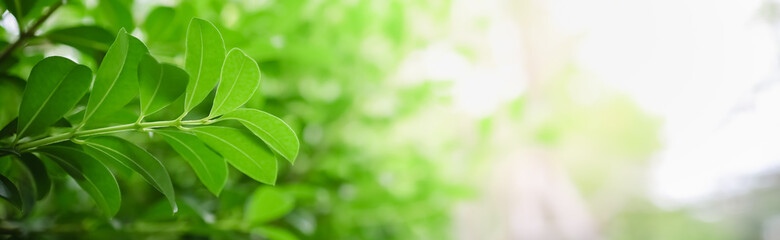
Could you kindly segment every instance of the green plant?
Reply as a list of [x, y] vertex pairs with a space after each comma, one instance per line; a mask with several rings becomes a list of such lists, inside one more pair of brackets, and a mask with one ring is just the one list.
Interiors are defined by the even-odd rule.
[[[220, 195], [228, 176], [227, 163], [258, 182], [274, 185], [277, 178], [277, 155], [293, 164], [300, 146], [294, 131], [279, 118], [257, 109], [241, 108], [253, 95], [260, 84], [260, 70], [256, 62], [241, 50], [235, 48], [226, 53], [224, 42], [218, 29], [206, 20], [193, 18], [187, 28], [184, 70], [169, 63], [160, 63], [150, 54], [145, 44], [122, 28], [108, 48], [93, 77], [91, 69], [63, 57], [53, 56], [42, 59], [31, 69], [18, 110], [18, 118], [6, 123], [0, 135], [0, 164], [4, 174], [0, 176], [0, 196], [19, 209], [23, 215], [29, 214], [35, 202], [48, 194], [52, 184], [48, 175], [61, 170], [74, 179], [109, 218], [118, 212], [122, 198], [114, 173], [133, 171], [165, 196], [173, 211], [177, 212], [177, 202], [169, 173], [159, 159], [131, 140], [132, 136], [116, 134], [127, 132], [147, 132], [150, 137], [163, 139], [176, 152], [191, 165], [198, 178], [213, 195]], [[7, 45], [0, 58], [5, 58], [22, 45], [62, 2], [57, 2], [11, 45]], [[212, 101], [203, 103], [211, 106], [208, 115], [198, 116], [193, 111], [217, 86]], [[35, 1], [16, 1], [6, 5], [24, 8]], [[25, 12], [10, 8], [21, 24]], [[73, 34], [71, 38], [86, 37]], [[178, 116], [162, 120], [166, 116]], [[68, 34], [61, 30], [57, 34]]]
[[[423, 139], [402, 130], [410, 123], [429, 125], [424, 120], [442, 116], [440, 112], [426, 111], [448, 100], [431, 93], [446, 91], [447, 83], [425, 83], [401, 86], [388, 81], [408, 53], [423, 48], [446, 27], [429, 28], [424, 26], [440, 26], [447, 13], [448, 0], [424, 1], [393, 0], [389, 1], [234, 1], [212, 0], [160, 1], [107, 0], [87, 1], [26, 0], [17, 2], [34, 5], [22, 19], [23, 31], [31, 33], [21, 41], [6, 20], [0, 26], [0, 49], [15, 45], [0, 62], [0, 129], [16, 118], [26, 82], [34, 66], [48, 55], [63, 56], [91, 69], [98, 69], [122, 27], [143, 42], [154, 59], [175, 66], [186, 66], [186, 40], [188, 25], [192, 18], [206, 19], [217, 27], [227, 46], [239, 48], [257, 62], [262, 74], [262, 84], [243, 107], [263, 110], [283, 119], [301, 139], [295, 165], [280, 164], [275, 186], [267, 186], [229, 166], [226, 183], [222, 183], [220, 174], [205, 180], [200, 177], [213, 169], [189, 164], [192, 155], [180, 153], [186, 143], [206, 161], [223, 157], [195, 134], [172, 127], [155, 126], [139, 130], [132, 126], [140, 116], [142, 99], [136, 98], [115, 113], [99, 118], [92, 117], [82, 130], [122, 126], [130, 128], [116, 133], [77, 137], [77, 141], [93, 137], [107, 145], [113, 136], [127, 140], [155, 156], [166, 169], [176, 194], [177, 214], [172, 214], [169, 200], [139, 174], [127, 167], [108, 165], [123, 195], [119, 212], [110, 219], [91, 203], [90, 196], [54, 162], [42, 158], [46, 175], [52, 184], [48, 195], [35, 203], [35, 208], [23, 217], [9, 204], [0, 199], [0, 232], [15, 231], [17, 236], [39, 239], [184, 239], [192, 238], [239, 239], [254, 237], [276, 239], [448, 239], [453, 196], [461, 195], [464, 177], [451, 170], [454, 150], [473, 147], [441, 133], [430, 133]], [[89, 101], [88, 92], [63, 119], [52, 124], [48, 136], [67, 133], [80, 124]], [[200, 120], [209, 116], [218, 91], [211, 91], [181, 119], [183, 128], [202, 128]], [[142, 124], [177, 120], [185, 110], [185, 97], [179, 97], [162, 110], [145, 115]], [[246, 113], [235, 112], [206, 123], [208, 128], [234, 127], [251, 134], [252, 127], [241, 123]], [[0, 164], [0, 172], [17, 185], [24, 185], [25, 176]], [[0, 146], [12, 146], [13, 134], [4, 134]], [[93, 154], [98, 150], [85, 144], [71, 143]], [[7, 154], [0, 162], [24, 163]], [[174, 76], [181, 72], [162, 65], [163, 72]], [[285, 162], [283, 153], [275, 152], [279, 162]], [[263, 117], [249, 122], [265, 125]], [[0, 1], [0, 11], [7, 4], [14, 0]], [[32, 138], [21, 138], [19, 144], [29, 143]], [[152, 62], [142, 57], [138, 65]], [[218, 197], [212, 194], [223, 186]], [[163, 82], [175, 86], [179, 81]], [[56, 144], [72, 142], [68, 139]]]

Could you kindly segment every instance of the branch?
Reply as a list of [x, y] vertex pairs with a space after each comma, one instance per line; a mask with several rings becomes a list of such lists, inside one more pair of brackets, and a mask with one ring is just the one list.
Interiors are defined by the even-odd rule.
[[196, 126], [201, 125], [207, 125], [212, 123], [212, 121], [206, 120], [190, 120], [186, 121], [176, 120], [171, 120], [167, 121], [162, 121], [139, 123], [134, 123], [114, 126], [94, 129], [86, 130], [77, 130], [67, 133], [52, 136], [20, 144], [15, 147], [18, 152], [23, 152], [37, 147], [60, 142], [79, 137], [107, 134], [135, 130], [139, 130], [155, 128], [170, 127], [182, 127], [182, 125], [192, 125]]
[[19, 17], [16, 18], [19, 23], [20, 29], [19, 28], [20, 33], [19, 38], [0, 52], [0, 62], [4, 61], [15, 50], [20, 47], [29, 39], [35, 36], [35, 33], [40, 26], [63, 4], [63, 1], [57, 1], [56, 3], [49, 7], [49, 9], [29, 27], [29, 28], [22, 32], [21, 26], [24, 25], [20, 22], [23, 20]]

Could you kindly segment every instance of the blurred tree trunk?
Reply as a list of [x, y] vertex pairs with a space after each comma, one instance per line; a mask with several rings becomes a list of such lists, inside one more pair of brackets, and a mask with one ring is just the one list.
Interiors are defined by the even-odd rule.
[[[551, 150], [536, 146], [524, 146], [499, 159], [492, 163], [485, 183], [483, 199], [478, 203], [466, 205], [459, 209], [458, 236], [462, 239], [601, 239], [597, 225], [581, 195], [563, 167], [552, 155]], [[516, 68], [525, 69], [526, 76], [512, 76], [519, 81], [526, 81], [526, 103], [524, 116], [535, 117], [548, 115], [549, 89], [555, 77], [559, 76], [571, 63], [575, 41], [574, 37], [561, 32], [553, 23], [544, 0], [499, 0], [498, 7], [501, 13], [493, 17], [495, 21], [504, 21], [503, 26], [520, 33], [520, 39], [512, 39], [518, 46], [514, 52], [507, 52], [501, 49], [492, 53], [522, 55], [521, 62], [510, 63]], [[496, 142], [509, 142], [516, 147], [520, 145], [516, 133], [506, 136], [499, 136]]]

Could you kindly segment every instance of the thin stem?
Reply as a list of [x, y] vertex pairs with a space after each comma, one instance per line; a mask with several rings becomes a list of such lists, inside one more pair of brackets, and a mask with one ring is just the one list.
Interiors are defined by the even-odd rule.
[[85, 130], [78, 130], [31, 141], [17, 145], [16, 148], [20, 153], [31, 149], [37, 147], [51, 144], [68, 140], [73, 138], [97, 135], [109, 134], [114, 133], [127, 131], [147, 129], [167, 127], [180, 127], [183, 125], [209, 125], [212, 121], [194, 120], [181, 121], [179, 120], [170, 120], [166, 121], [147, 122], [126, 124], [101, 128]]
[[8, 57], [9, 57], [14, 50], [20, 47], [29, 39], [35, 36], [35, 33], [40, 26], [63, 4], [62, 0], [55, 3], [39, 18], [27, 29], [25, 30], [22, 29], [22, 19], [17, 16], [17, 22], [19, 23], [20, 29], [19, 28], [20, 33], [19, 38], [0, 52], [0, 62], [4, 61]]

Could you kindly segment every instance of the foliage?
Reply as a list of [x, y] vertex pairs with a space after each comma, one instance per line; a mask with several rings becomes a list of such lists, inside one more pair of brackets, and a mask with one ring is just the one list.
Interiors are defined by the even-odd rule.
[[[217, 239], [256, 236], [272, 239], [378, 239], [446, 239], [451, 196], [461, 194], [461, 188], [445, 177], [443, 165], [432, 160], [431, 155], [444, 156], [460, 146], [447, 142], [428, 142], [421, 148], [422, 140], [366, 142], [373, 137], [398, 135], [399, 124], [389, 121], [390, 117], [403, 120], [426, 115], [419, 109], [438, 100], [426, 94], [434, 85], [403, 87], [389, 85], [383, 80], [392, 73], [403, 56], [437, 32], [419, 28], [420, 24], [436, 24], [437, 19], [408, 23], [407, 18], [421, 12], [438, 19], [446, 15], [447, 2], [355, 1], [351, 3], [288, 1], [262, 3], [255, 1], [182, 1], [172, 6], [144, 5], [125, 0], [71, 1], [21, 1], [33, 5], [20, 23], [20, 36], [7, 27], [1, 31], [9, 43], [0, 59], [3, 76], [0, 87], [3, 103], [0, 124], [3, 128], [3, 190], [10, 205], [21, 206], [21, 212], [7, 207], [2, 227], [26, 237], [68, 239], [211, 237]], [[33, 82], [40, 82], [40, 90], [64, 99], [39, 103], [41, 95], [26, 95]], [[388, 113], [371, 109], [380, 98], [398, 103]], [[25, 105], [46, 109], [40, 118]], [[379, 90], [395, 93], [399, 96], [378, 96]], [[32, 125], [22, 132], [18, 129], [24, 114], [24, 125]], [[285, 160], [296, 163], [294, 168], [277, 163]], [[34, 78], [71, 83], [59, 85]]]
[[[203, 19], [193, 18], [187, 29], [185, 71], [172, 64], [157, 62], [143, 42], [126, 31], [125, 26], [131, 29], [133, 25], [121, 20], [107, 22], [122, 25], [113, 41], [105, 51], [105, 55], [95, 59], [99, 64], [95, 71], [94, 82], [90, 68], [63, 57], [51, 56], [38, 61], [32, 68], [26, 82], [16, 82], [25, 86], [18, 105], [5, 104], [4, 108], [19, 109], [4, 117], [1, 156], [3, 190], [0, 196], [19, 211], [13, 218], [27, 219], [37, 201], [52, 195], [54, 199], [64, 193], [50, 193], [53, 180], [68, 175], [87, 194], [106, 217], [112, 218], [120, 211], [123, 198], [115, 175], [137, 174], [165, 197], [174, 214], [179, 208], [171, 177], [160, 159], [138, 144], [156, 138], [165, 138], [172, 148], [190, 163], [203, 183], [214, 195], [219, 196], [228, 176], [226, 162], [253, 179], [266, 184], [275, 185], [277, 176], [277, 155], [293, 163], [299, 147], [297, 136], [282, 120], [260, 110], [240, 107], [250, 99], [260, 85], [260, 69], [255, 61], [236, 47], [226, 54], [223, 37], [213, 24]], [[76, 26], [42, 34], [78, 49], [104, 36], [90, 32], [102, 28], [95, 26]], [[12, 1], [5, 4], [18, 20], [21, 31], [33, 33], [63, 2], [50, 3], [45, 14], [28, 28], [22, 23], [32, 1]], [[7, 46], [0, 60], [6, 60], [33, 35], [21, 34], [15, 43]], [[212, 105], [210, 114], [193, 118], [193, 108], [201, 104]], [[120, 2], [102, 1], [98, 8], [124, 9]], [[129, 140], [128, 131], [149, 133], [147, 139]], [[156, 120], [148, 116], [156, 113], [179, 117], [166, 120]], [[216, 86], [216, 93], [212, 104], [204, 100]], [[31, 230], [22, 228], [20, 233], [11, 233], [19, 237]], [[177, 109], [171, 105], [183, 105]], [[227, 120], [238, 120], [239, 124]]]

